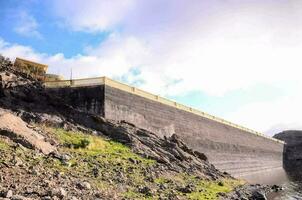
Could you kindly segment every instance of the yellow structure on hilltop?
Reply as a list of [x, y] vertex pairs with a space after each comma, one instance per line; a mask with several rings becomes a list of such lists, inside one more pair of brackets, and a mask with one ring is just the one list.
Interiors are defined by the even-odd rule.
[[35, 78], [42, 81], [55, 81], [62, 80], [63, 78], [63, 77], [58, 75], [52, 74], [46, 74], [47, 68], [48, 70], [48, 65], [35, 62], [21, 58], [18, 57], [15, 59], [14, 66], [18, 68], [25, 73], [29, 74]]
[[14, 66], [20, 69], [25, 73], [29, 74], [36, 78], [40, 80], [44, 80], [45, 75], [48, 68], [48, 65], [43, 64], [31, 61], [21, 58], [16, 57], [18, 58], [15, 59]]

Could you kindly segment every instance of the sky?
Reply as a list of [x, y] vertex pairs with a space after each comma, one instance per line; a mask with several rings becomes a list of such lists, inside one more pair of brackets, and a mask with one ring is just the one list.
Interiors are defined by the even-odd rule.
[[106, 76], [177, 101], [233, 122], [270, 135], [289, 129], [302, 129], [302, 79], [302, 0], [146, 0], [29, 0], [25, 1], [13, 0], [0, 0], [0, 54], [13, 59], [18, 56], [50, 65], [47, 73], [59, 74], [69, 79], [72, 70], [72, 78], [82, 78]]

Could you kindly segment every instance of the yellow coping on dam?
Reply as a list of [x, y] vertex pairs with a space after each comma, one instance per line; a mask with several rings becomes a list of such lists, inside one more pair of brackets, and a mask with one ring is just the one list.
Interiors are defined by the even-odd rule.
[[261, 133], [256, 131], [236, 124], [215, 116], [209, 114], [199, 110], [184, 105], [157, 95], [155, 95], [137, 88], [119, 82], [111, 79], [107, 77], [98, 77], [96, 78], [77, 79], [69, 80], [62, 80], [45, 82], [44, 85], [47, 88], [73, 87], [95, 86], [96, 85], [107, 85], [111, 87], [119, 89], [123, 91], [143, 97], [166, 105], [174, 107], [178, 109], [192, 113], [214, 121], [245, 131], [274, 141], [280, 143], [284, 143], [283, 141], [267, 136]]

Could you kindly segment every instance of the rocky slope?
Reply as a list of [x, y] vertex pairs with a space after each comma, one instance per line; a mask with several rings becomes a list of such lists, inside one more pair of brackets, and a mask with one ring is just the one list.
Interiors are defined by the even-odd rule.
[[208, 162], [206, 156], [201, 152], [197, 152], [190, 149], [175, 135], [169, 138], [159, 138], [154, 134], [126, 122], [110, 121], [100, 117], [82, 112], [62, 103], [60, 98], [47, 94], [40, 82], [14, 68], [9, 61], [0, 56], [0, 199], [110, 199], [242, 199], [263, 199], [263, 192], [270, 189], [259, 185], [250, 186], [246, 184], [242, 186], [243, 182], [232, 178], [229, 174], [221, 172]]
[[278, 139], [282, 140], [285, 142], [284, 149], [284, 153], [283, 157], [284, 161], [284, 167], [290, 177], [294, 179], [301, 180], [302, 174], [301, 170], [302, 160], [302, 131], [296, 130], [289, 130], [276, 134], [274, 137]]
[[279, 139], [285, 142], [286, 142], [287, 145], [292, 146], [297, 146], [301, 144], [302, 142], [302, 131], [300, 130], [288, 130], [279, 133], [273, 136], [274, 138]]

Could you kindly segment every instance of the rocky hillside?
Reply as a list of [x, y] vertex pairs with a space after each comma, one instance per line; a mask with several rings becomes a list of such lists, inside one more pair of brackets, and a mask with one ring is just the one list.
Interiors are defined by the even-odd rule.
[[302, 142], [302, 131], [298, 130], [288, 130], [279, 133], [273, 136], [274, 138], [279, 139], [285, 142], [287, 145], [292, 146], [297, 146], [301, 144]]
[[302, 160], [302, 131], [296, 130], [287, 130], [289, 131], [284, 131], [275, 135], [274, 138], [276, 138], [285, 141], [283, 158], [284, 160], [284, 167], [287, 172], [292, 178], [301, 180], [302, 174], [301, 170]]
[[12, 199], [16, 200], [29, 199], [86, 199], [220, 199], [237, 199], [241, 198], [258, 199], [263, 198], [263, 192], [270, 189], [259, 185], [249, 186], [225, 173], [219, 171], [207, 161], [206, 156], [201, 152], [196, 152], [189, 148], [175, 135], [169, 138], [160, 138], [154, 134], [126, 122], [120, 122], [110, 121], [100, 117], [82, 112], [62, 103], [60, 98], [46, 93], [40, 82], [14, 68], [9, 60], [0, 57], [0, 199]]

